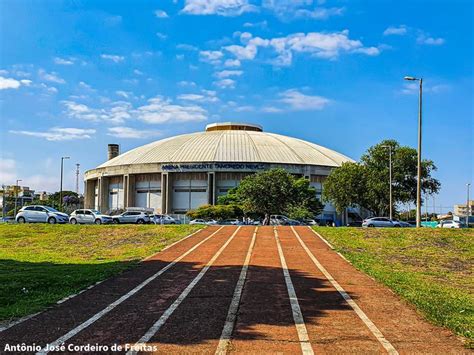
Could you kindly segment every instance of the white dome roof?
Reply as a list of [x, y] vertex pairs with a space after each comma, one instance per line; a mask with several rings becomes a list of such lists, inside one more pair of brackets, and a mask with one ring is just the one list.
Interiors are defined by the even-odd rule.
[[225, 129], [226, 130], [214, 130], [176, 136], [153, 142], [126, 152], [102, 164], [97, 168], [135, 164], [193, 163], [212, 162], [278, 163], [286, 164], [313, 165], [335, 167], [340, 166], [343, 162], [354, 161], [341, 154], [327, 148], [302, 140], [286, 136], [258, 131]]

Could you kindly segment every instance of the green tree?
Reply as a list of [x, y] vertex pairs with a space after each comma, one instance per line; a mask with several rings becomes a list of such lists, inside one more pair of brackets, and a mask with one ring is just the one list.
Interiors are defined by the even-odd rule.
[[193, 210], [187, 211], [187, 216], [193, 219], [199, 218], [204, 219], [212, 219], [221, 220], [233, 218], [238, 218], [243, 216], [243, 211], [239, 206], [235, 205], [204, 205]]
[[[334, 204], [340, 213], [347, 207], [360, 206], [365, 208], [377, 215], [387, 215], [389, 208], [389, 147], [391, 147], [392, 155], [392, 192], [394, 207], [398, 203], [416, 202], [417, 168], [417, 150], [406, 146], [400, 146], [396, 140], [385, 140], [380, 143], [369, 148], [361, 158], [360, 163], [345, 163], [339, 168], [333, 170], [324, 183], [323, 194], [323, 199]], [[432, 160], [422, 160], [422, 194], [433, 194], [438, 192], [440, 188], [440, 182], [431, 176], [436, 167]]]
[[[228, 195], [219, 199], [219, 203], [230, 203], [240, 205], [245, 214], [254, 214], [266, 217], [267, 222], [271, 214], [287, 214], [292, 211], [296, 213], [300, 216], [313, 216], [319, 214], [323, 206], [317, 198], [315, 189], [311, 187], [308, 180], [304, 178], [297, 178], [282, 169], [272, 169], [248, 176], [243, 179], [238, 187], [229, 191]], [[298, 212], [294, 209], [298, 207]]]

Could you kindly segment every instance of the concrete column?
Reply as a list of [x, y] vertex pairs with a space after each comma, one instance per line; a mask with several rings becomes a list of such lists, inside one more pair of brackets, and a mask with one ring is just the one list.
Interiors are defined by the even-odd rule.
[[98, 180], [88, 180], [84, 181], [84, 208], [94, 208], [95, 198], [95, 191], [96, 181]]
[[208, 172], [208, 189], [207, 187], [208, 195], [208, 204], [213, 205], [217, 204], [216, 203], [216, 188], [215, 173], [213, 172]]
[[123, 206], [124, 208], [128, 207], [128, 175], [126, 174], [123, 175], [123, 180], [122, 184], [123, 188]]
[[99, 189], [99, 206], [100, 212], [105, 213], [109, 208], [108, 204], [109, 200], [109, 190], [108, 192], [109, 184], [109, 178], [103, 176], [98, 179]]
[[165, 186], [166, 192], [166, 209], [166, 213], [172, 213], [172, 206], [173, 200], [172, 202], [173, 188], [172, 189], [173, 181], [173, 175], [172, 173], [168, 173], [167, 175], [166, 173], [166, 182]]
[[134, 207], [135, 203], [135, 175], [127, 175], [127, 203], [126, 207]]

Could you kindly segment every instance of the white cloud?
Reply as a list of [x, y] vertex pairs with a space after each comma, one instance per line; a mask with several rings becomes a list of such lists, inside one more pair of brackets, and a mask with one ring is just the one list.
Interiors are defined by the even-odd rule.
[[176, 97], [180, 100], [188, 101], [203, 102], [215, 102], [219, 101], [216, 91], [210, 90], [202, 90], [202, 93], [198, 94], [183, 94]]
[[176, 57], [176, 59], [182, 61], [180, 60], [184, 60], [184, 56], [185, 58], [184, 54], [177, 54]]
[[188, 86], [191, 87], [195, 87], [196, 85], [196, 83], [192, 81], [180, 81], [176, 84], [179, 86], [184, 87]]
[[45, 90], [47, 94], [54, 94], [58, 93], [58, 89], [56, 87], [45, 85], [47, 84], [42, 83], [38, 86]]
[[101, 54], [101, 58], [103, 59], [110, 60], [116, 63], [118, 63], [124, 61], [125, 57], [123, 56], [117, 55], [105, 54]]
[[86, 90], [93, 91], [94, 89], [88, 84], [82, 81], [80, 81], [78, 85], [81, 88]]
[[214, 76], [221, 79], [233, 76], [241, 76], [243, 73], [243, 71], [239, 70], [222, 70], [224, 71], [217, 72], [213, 75], [216, 75]]
[[199, 52], [200, 58], [201, 61], [216, 65], [221, 63], [221, 58], [223, 57], [223, 53], [220, 51], [204, 50], [206, 51], [201, 51]]
[[221, 88], [234, 88], [235, 86], [236, 81], [231, 79], [227, 79], [229, 78], [225, 79], [224, 79], [216, 81], [213, 84]]
[[167, 13], [163, 10], [158, 9], [157, 11], [156, 9], [154, 13], [157, 18], [167, 18], [169, 17]]
[[32, 81], [27, 79], [24, 79], [20, 80], [20, 83], [25, 86], [30, 86], [32, 82]]
[[249, 12], [255, 12], [259, 10], [256, 6], [249, 4], [248, 0], [186, 0], [185, 5], [181, 12], [186, 14], [195, 15], [209, 15], [232, 16], [238, 16], [244, 13]]
[[257, 55], [260, 48], [269, 48], [274, 52], [274, 56], [267, 61], [277, 66], [287, 66], [291, 65], [294, 53], [305, 53], [314, 57], [333, 60], [338, 58], [343, 53], [359, 53], [372, 56], [380, 54], [380, 49], [373, 47], [365, 47], [361, 41], [350, 39], [348, 29], [340, 32], [325, 33], [321, 32], [297, 33], [291, 34], [285, 37], [278, 37], [269, 39], [265, 39], [258, 37], [252, 37], [246, 36], [247, 43], [244, 46], [240, 45], [235, 45], [225, 46], [224, 49], [232, 54], [239, 60], [253, 60]]
[[165, 34], [160, 32], [157, 32], [156, 35], [160, 40], [165, 40], [169, 37]]
[[266, 106], [262, 108], [262, 112], [271, 113], [279, 113], [284, 112], [284, 110], [280, 108], [272, 106]]
[[65, 58], [55, 57], [54, 59], [54, 63], [60, 65], [73, 65], [75, 60], [73, 59], [75, 58]]
[[279, 94], [280, 97], [279, 102], [289, 105], [290, 109], [298, 111], [321, 110], [327, 106], [330, 102], [330, 100], [322, 96], [308, 95], [302, 93], [296, 89], [290, 89]]
[[133, 72], [135, 75], [143, 75], [143, 72], [137, 69], [134, 69]]
[[145, 122], [153, 124], [168, 122], [182, 122], [203, 121], [207, 119], [207, 111], [202, 107], [195, 105], [181, 105], [173, 104], [170, 99], [163, 98], [161, 95], [148, 100], [148, 104], [140, 107], [137, 110], [137, 118]]
[[298, 18], [308, 18], [318, 20], [325, 20], [332, 16], [341, 16], [346, 9], [343, 7], [334, 7], [330, 8], [319, 6], [313, 6], [313, 0], [262, 0], [262, 8], [272, 11], [280, 20], [286, 21]]
[[54, 72], [49, 73], [47, 72], [43, 69], [39, 69], [38, 72], [39, 77], [44, 80], [60, 84], [65, 84], [66, 82], [65, 80], [58, 76], [58, 74]]
[[129, 99], [133, 94], [131, 92], [121, 91], [123, 90], [119, 90], [115, 92], [117, 95], [122, 97], [126, 99]]
[[417, 38], [417, 43], [419, 44], [423, 44], [436, 46], [443, 45], [445, 42], [446, 41], [442, 38], [436, 38], [428, 36], [424, 34], [420, 34]]
[[17, 89], [21, 86], [21, 82], [15, 79], [11, 78], [7, 78], [0, 76], [0, 90], [11, 89]]
[[180, 44], [176, 45], [176, 48], [180, 50], [193, 51], [197, 51], [198, 49], [197, 47], [192, 45], [186, 44]]
[[243, 27], [247, 28], [258, 27], [262, 28], [266, 28], [268, 27], [268, 23], [265, 19], [264, 21], [254, 23], [248, 22], [244, 23], [243, 26]]
[[115, 124], [121, 124], [126, 120], [131, 118], [131, 113], [132, 107], [130, 103], [123, 101], [117, 101], [110, 103], [108, 107], [104, 108], [92, 108], [84, 104], [69, 100], [62, 102], [66, 109], [65, 114], [71, 118], [81, 121], [97, 121], [95, 122], [103, 121]]
[[92, 135], [96, 132], [95, 129], [68, 128], [54, 127], [47, 131], [21, 131], [11, 130], [10, 133], [31, 136], [36, 137], [43, 138], [49, 141], [62, 141], [82, 139], [90, 139]]
[[240, 60], [236, 59], [228, 59], [224, 62], [224, 66], [227, 67], [240, 67], [241, 65], [241, 64]]
[[16, 178], [16, 163], [14, 159], [6, 159], [0, 158], [0, 183], [3, 184], [12, 184]]
[[[446, 84], [442, 84], [428, 85], [424, 84], [423, 87], [423, 92], [426, 93], [431, 93], [436, 94], [445, 92], [450, 90], [451, 86]], [[419, 93], [419, 84], [415, 82], [410, 82], [408, 83], [404, 83], [402, 88], [400, 91], [401, 94], [412, 95], [418, 95]]]
[[407, 28], [405, 25], [401, 25], [397, 27], [392, 26], [388, 27], [383, 33], [383, 35], [387, 36], [388, 35], [403, 35], [407, 34]]
[[142, 130], [138, 130], [130, 127], [118, 126], [119, 127], [114, 127], [108, 128], [108, 135], [119, 138], [132, 139], [140, 139], [147, 138], [160, 135], [162, 133], [158, 131]]

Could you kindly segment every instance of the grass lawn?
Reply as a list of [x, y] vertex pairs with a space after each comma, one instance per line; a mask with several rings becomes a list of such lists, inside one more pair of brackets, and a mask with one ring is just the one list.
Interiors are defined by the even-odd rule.
[[90, 285], [135, 266], [143, 258], [161, 250], [168, 245], [195, 231], [201, 227], [188, 225], [166, 226], [144, 225], [107, 226], [51, 225], [44, 224], [28, 225], [10, 225], [2, 224], [0, 228], [0, 321], [7, 321], [39, 311], [67, 296], [81, 290]]
[[439, 325], [447, 327], [457, 334], [466, 338], [466, 347], [474, 347], [474, 230], [422, 229], [378, 229], [316, 227], [315, 229], [360, 270], [370, 275], [393, 290], [404, 299], [411, 303], [429, 320]]

